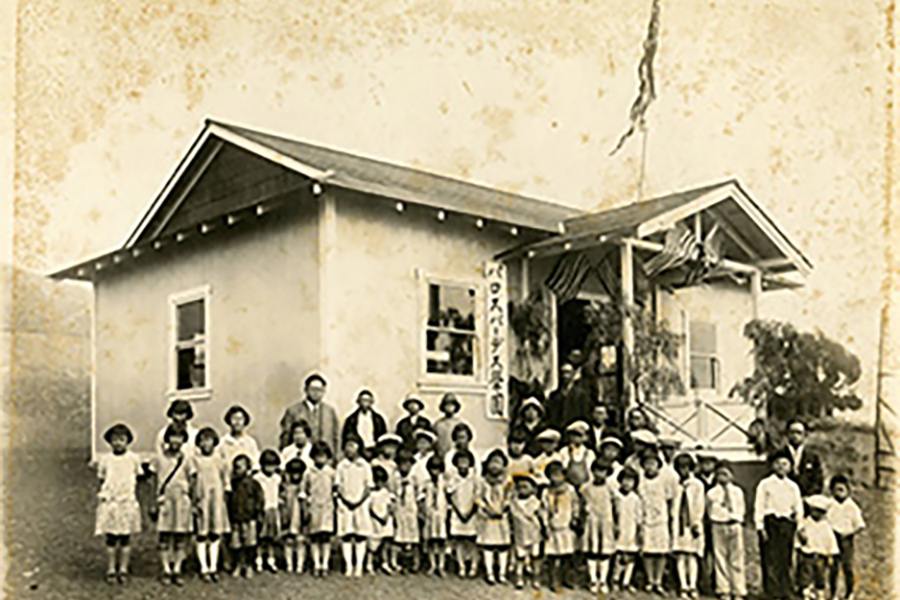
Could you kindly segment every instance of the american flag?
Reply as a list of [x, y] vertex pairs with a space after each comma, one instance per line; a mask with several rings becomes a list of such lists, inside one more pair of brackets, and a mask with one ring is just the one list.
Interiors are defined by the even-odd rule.
[[648, 277], [652, 277], [664, 271], [681, 266], [693, 259], [698, 251], [698, 242], [692, 231], [681, 222], [677, 222], [671, 229], [666, 231], [663, 248], [660, 253], [648, 260], [644, 265], [644, 269]]
[[653, 0], [647, 35], [643, 45], [644, 53], [638, 66], [639, 86], [638, 95], [630, 109], [630, 125], [628, 129], [621, 137], [611, 153], [612, 156], [621, 149], [627, 139], [634, 134], [638, 126], [644, 127], [645, 121], [645, 116], [650, 104], [656, 97], [653, 67], [653, 62], [659, 43], [660, 0]]

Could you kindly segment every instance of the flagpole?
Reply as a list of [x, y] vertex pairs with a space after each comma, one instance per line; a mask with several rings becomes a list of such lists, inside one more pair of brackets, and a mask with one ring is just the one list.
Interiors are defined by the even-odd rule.
[[641, 152], [639, 176], [637, 190], [637, 201], [639, 202], [644, 199], [644, 185], [646, 166], [648, 129], [645, 122], [642, 120], [640, 125], [641, 141]]

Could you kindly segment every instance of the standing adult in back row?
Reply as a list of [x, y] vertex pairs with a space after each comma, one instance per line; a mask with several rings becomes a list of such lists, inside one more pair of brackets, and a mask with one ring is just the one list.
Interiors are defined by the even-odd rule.
[[315, 443], [322, 440], [331, 448], [332, 456], [336, 456], [340, 448], [339, 438], [340, 432], [336, 410], [323, 400], [326, 392], [327, 383], [322, 375], [312, 373], [304, 382], [303, 388], [305, 399], [287, 408], [281, 421], [280, 447], [284, 448], [292, 443], [292, 429], [294, 424], [301, 421], [306, 421], [311, 431], [310, 442]]

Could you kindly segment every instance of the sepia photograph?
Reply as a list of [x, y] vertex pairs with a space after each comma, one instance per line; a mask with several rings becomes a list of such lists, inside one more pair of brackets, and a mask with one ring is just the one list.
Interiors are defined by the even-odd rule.
[[185, 0], [14, 0], [0, 8], [2, 247], [3, 532], [4, 596], [13, 599], [594, 598], [604, 600], [880, 600], [900, 597], [894, 577], [900, 354], [897, 177], [897, 6], [891, 1], [460, 0]]

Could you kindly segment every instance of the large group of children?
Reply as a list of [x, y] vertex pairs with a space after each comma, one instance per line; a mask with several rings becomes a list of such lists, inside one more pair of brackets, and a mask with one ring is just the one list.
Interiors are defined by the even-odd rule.
[[[213, 428], [192, 429], [190, 404], [174, 402], [155, 457], [147, 465], [128, 448], [134, 437], [126, 424], [115, 424], [104, 433], [112, 452], [98, 458], [100, 485], [96, 533], [105, 537], [108, 556], [107, 583], [124, 583], [128, 578], [130, 537], [141, 530], [141, 512], [136, 493], [137, 480], [149, 477], [156, 494], [148, 512], [158, 531], [162, 584], [184, 585], [183, 562], [195, 551], [201, 580], [218, 582], [221, 564], [237, 578], [268, 570], [323, 577], [330, 573], [332, 546], [340, 547], [344, 576], [426, 572], [439, 577], [450, 571], [469, 579], [481, 573], [489, 584], [546, 585], [555, 590], [575, 585], [576, 574], [587, 572], [587, 586], [594, 593], [634, 589], [639, 570], [647, 592], [663, 595], [665, 585], [685, 598], [696, 598], [702, 564], [712, 562], [716, 595], [728, 599], [746, 596], [743, 530], [746, 509], [743, 490], [734, 483], [730, 465], [698, 450], [676, 452], [673, 444], [662, 444], [648, 429], [628, 433], [629, 455], [623, 456], [625, 437], [608, 434], [588, 444], [591, 425], [575, 420], [562, 431], [546, 428], [534, 435], [514, 426], [508, 434], [507, 447], [491, 449], [480, 463], [472, 450], [473, 430], [456, 416], [459, 400], [441, 402], [446, 417], [433, 426], [421, 418], [414, 429], [382, 434], [370, 450], [354, 435], [344, 436], [337, 460], [327, 442], [312, 439], [309, 425], [302, 421], [292, 425], [290, 446], [260, 450], [246, 430], [251, 415], [238, 405], [224, 415], [230, 431], [221, 437]], [[772, 457], [772, 474], [760, 483], [752, 516], [761, 537], [777, 535], [782, 523], [793, 522], [795, 537], [781, 553], [770, 553], [762, 566], [772, 577], [790, 577], [791, 557], [795, 551], [801, 568], [801, 585], [809, 596], [823, 595], [827, 578], [833, 595], [840, 570], [851, 593], [853, 536], [865, 526], [846, 479], [838, 475], [831, 480], [832, 498], [819, 495], [801, 499], [797, 486], [788, 477], [792, 456], [785, 452]], [[412, 398], [404, 402], [414, 415], [421, 410], [422, 401]]]

